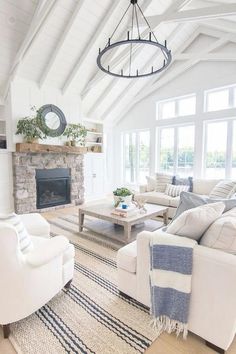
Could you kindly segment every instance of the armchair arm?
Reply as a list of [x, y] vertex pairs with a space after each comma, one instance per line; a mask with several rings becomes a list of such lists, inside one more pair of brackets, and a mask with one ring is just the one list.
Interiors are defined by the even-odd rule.
[[68, 248], [69, 242], [64, 236], [57, 236], [53, 238], [48, 240], [38, 247], [25, 255], [25, 259], [27, 263], [33, 267], [39, 267], [48, 263], [53, 259], [59, 256]]

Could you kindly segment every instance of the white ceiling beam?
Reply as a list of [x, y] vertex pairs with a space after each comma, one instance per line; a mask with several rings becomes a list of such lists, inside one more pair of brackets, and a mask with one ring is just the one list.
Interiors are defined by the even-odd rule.
[[[236, 53], [210, 53], [203, 56], [202, 56], [201, 60], [208, 61], [235, 61], [236, 59]], [[175, 55], [175, 60], [190, 60], [193, 58], [193, 54], [191, 53], [180, 53], [182, 54]]]
[[89, 43], [83, 51], [82, 55], [79, 57], [74, 67], [67, 78], [62, 88], [62, 91], [64, 95], [69, 89], [73, 83], [77, 75], [79, 70], [89, 54], [93, 47], [95, 46], [98, 39], [102, 33], [109, 20], [120, 4], [120, 0], [118, 0], [113, 2], [103, 19], [98, 26], [92, 35], [89, 41]]
[[[210, 27], [214, 29], [217, 29], [224, 32], [229, 32], [236, 33], [236, 26], [234, 21], [232, 21], [224, 19], [215, 19], [217, 20], [207, 22], [207, 27]], [[205, 22], [205, 24], [203, 23], [205, 26], [206, 24]]]
[[6, 99], [10, 85], [17, 73], [19, 69], [21, 63], [26, 54], [29, 50], [37, 36], [45, 21], [49, 14], [55, 7], [57, 3], [57, 0], [51, 0], [45, 1], [45, 0], [38, 3], [37, 7], [35, 11], [30, 25], [26, 35], [17, 53], [13, 64], [8, 75], [8, 80], [3, 94], [4, 100]]
[[[167, 9], [165, 13], [159, 16], [159, 21], [155, 25], [152, 30], [156, 30], [161, 23], [171, 14], [182, 9], [185, 6], [193, 0], [177, 0]], [[90, 90], [92, 88], [102, 80], [107, 74], [98, 69], [97, 73], [93, 79], [88, 82], [88, 83], [82, 92], [82, 98], [84, 99]], [[111, 62], [110, 66], [114, 68], [116, 68], [120, 63], [121, 58], [124, 58], [124, 55], [129, 54], [129, 48], [127, 48], [123, 51], [122, 51], [121, 55]], [[146, 3], [142, 6], [143, 13], [149, 5], [150, 1]], [[142, 39], [143, 38], [148, 34], [149, 30], [145, 30], [141, 35]]]
[[[189, 22], [196, 21], [209, 20], [216, 19], [224, 17], [235, 16], [236, 14], [236, 4], [221, 4], [223, 5], [219, 5], [212, 7], [208, 7], [197, 9], [181, 11], [173, 13], [164, 20], [165, 23], [172, 22]], [[152, 28], [157, 23], [160, 21], [161, 15], [155, 15], [153, 16], [146, 17]]]
[[191, 68], [199, 62], [201, 61], [201, 58], [205, 56], [209, 52], [222, 46], [222, 44], [227, 43], [228, 39], [228, 38], [227, 34], [226, 36], [220, 39], [216, 40], [216, 42], [212, 44], [205, 50], [195, 54], [192, 59], [188, 61], [179, 67], [167, 73], [162, 78], [149, 88], [145, 87], [145, 89], [142, 89], [140, 93], [132, 100], [131, 104], [126, 106], [125, 110], [120, 115], [120, 119], [121, 119], [132, 109], [134, 105], [138, 103], [142, 100], [156, 91], [177, 77]]
[[45, 83], [50, 73], [50, 72], [54, 65], [56, 60], [62, 49], [64, 44], [70, 33], [76, 20], [81, 9], [85, 1], [86, 0], [79, 0], [75, 5], [73, 11], [72, 16], [70, 17], [68, 22], [63, 31], [62, 35], [59, 40], [56, 47], [53, 52], [48, 62], [42, 72], [41, 77], [40, 75], [39, 87], [41, 88]]

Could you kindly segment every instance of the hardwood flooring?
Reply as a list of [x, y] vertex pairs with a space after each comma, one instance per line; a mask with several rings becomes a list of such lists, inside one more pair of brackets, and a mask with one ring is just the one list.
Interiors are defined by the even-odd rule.
[[[153, 343], [148, 349], [145, 354], [212, 354], [217, 353], [205, 346], [204, 341], [199, 337], [191, 333], [190, 332], [186, 341], [173, 335], [163, 334], [156, 340]], [[0, 327], [0, 354], [16, 354], [16, 352], [8, 339], [3, 339], [2, 331]], [[50, 212], [44, 213], [43, 212], [43, 216], [48, 220], [56, 217], [61, 214], [69, 214], [78, 210], [78, 208], [65, 208]], [[227, 352], [227, 354], [236, 354], [236, 337], [231, 346]]]

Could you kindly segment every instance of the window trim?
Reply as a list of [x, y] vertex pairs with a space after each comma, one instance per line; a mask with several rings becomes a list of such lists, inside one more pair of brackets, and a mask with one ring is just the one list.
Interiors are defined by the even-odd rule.
[[[230, 85], [222, 86], [212, 89], [206, 90], [205, 89], [203, 93], [204, 95], [204, 103], [203, 112], [206, 113], [213, 112], [217, 112], [234, 108], [236, 108], [236, 106], [234, 106], [234, 101], [236, 101], [234, 95], [236, 95], [236, 90], [234, 93], [234, 89], [236, 89], [236, 84], [232, 84]], [[219, 109], [212, 111], [213, 110], [208, 110], [208, 94], [211, 93], [223, 91], [225, 90], [228, 90], [229, 95], [229, 99], [228, 100], [229, 106], [226, 108]]]
[[[157, 171], [160, 171], [160, 164], [161, 144], [161, 131], [164, 129], [174, 129], [174, 158], [173, 171], [173, 175], [177, 175], [178, 161], [178, 153], [179, 133], [179, 128], [187, 127], [192, 126], [194, 127], [194, 156], [196, 155], [196, 143], [195, 139], [196, 133], [196, 124], [193, 122], [187, 122], [189, 123], [177, 124], [171, 124], [164, 126], [156, 127], [156, 134], [157, 142], [156, 155], [155, 162], [156, 160], [155, 166]], [[194, 176], [195, 166], [195, 158], [194, 158], [193, 170], [193, 174]]]
[[[195, 116], [196, 114], [197, 101], [197, 97], [196, 93], [189, 93], [191, 94], [181, 95], [183, 96], [178, 96], [166, 99], [156, 102], [156, 121], [171, 119], [182, 117], [186, 117]], [[195, 113], [187, 115], [179, 115], [179, 101], [180, 101], [188, 98], [195, 98]], [[164, 103], [168, 103], [169, 102], [174, 102], [175, 108], [175, 115], [171, 117], [165, 118], [162, 117], [162, 111], [160, 115], [161, 108], [160, 110], [160, 105]]]
[[[123, 183], [127, 185], [134, 186], [140, 184], [139, 175], [139, 151], [140, 135], [138, 135], [142, 132], [149, 132], [150, 141], [149, 142], [149, 154], [150, 158], [149, 169], [149, 174], [150, 176], [151, 168], [151, 129], [130, 129], [132, 130], [127, 130], [122, 132], [122, 159], [122, 179]], [[128, 134], [133, 134], [131, 133], [135, 133], [135, 145], [136, 149], [135, 168], [135, 181], [133, 182], [127, 182], [125, 176], [125, 151], [126, 153], [125, 144], [125, 135]]]

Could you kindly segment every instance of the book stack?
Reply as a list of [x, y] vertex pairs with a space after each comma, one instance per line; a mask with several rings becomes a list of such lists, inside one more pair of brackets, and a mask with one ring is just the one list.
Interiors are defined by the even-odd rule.
[[137, 214], [138, 210], [135, 205], [132, 205], [128, 206], [128, 208], [124, 209], [123, 210], [122, 206], [118, 206], [112, 213], [114, 215], [120, 216], [125, 218], [129, 217], [134, 216]]

